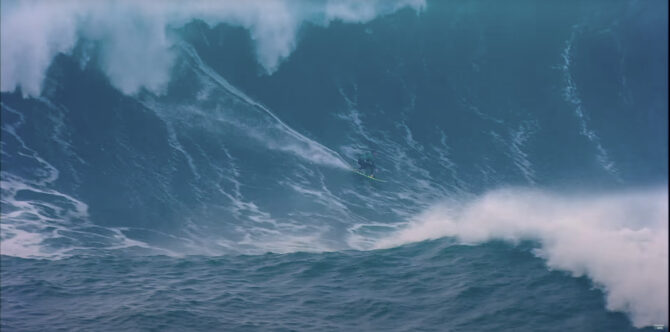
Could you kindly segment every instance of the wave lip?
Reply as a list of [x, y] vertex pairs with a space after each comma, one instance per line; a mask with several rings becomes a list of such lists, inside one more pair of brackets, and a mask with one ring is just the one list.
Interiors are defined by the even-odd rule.
[[2, 81], [1, 92], [12, 92], [19, 86], [26, 96], [38, 96], [41, 92], [47, 69], [54, 57], [61, 53], [70, 54], [79, 40], [89, 40], [102, 43], [101, 66], [115, 87], [127, 94], [137, 93], [143, 88], [156, 92], [162, 92], [170, 78], [169, 72], [175, 62], [171, 49], [175, 42], [168, 33], [169, 29], [177, 28], [197, 19], [202, 20], [211, 26], [223, 23], [246, 28], [254, 41], [257, 61], [270, 74], [277, 70], [281, 62], [291, 54], [297, 45], [296, 35], [304, 22], [325, 26], [334, 20], [352, 23], [363, 23], [406, 7], [419, 11], [425, 7], [424, 0], [367, 1], [329, 0], [325, 2], [272, 0], [240, 1], [163, 1], [159, 3], [128, 1], [99, 2], [74, 0], [54, 2], [48, 1], [8, 1], [2, 1], [1, 36]]
[[465, 243], [479, 243], [494, 239], [501, 239], [517, 243], [523, 240], [537, 240], [541, 246], [534, 251], [537, 256], [546, 260], [549, 268], [569, 271], [574, 276], [586, 275], [605, 292], [608, 310], [627, 312], [635, 327], [641, 327], [668, 323], [668, 192], [666, 188], [643, 189], [615, 193], [597, 194], [555, 194], [537, 190], [516, 188], [493, 191], [460, 207], [454, 202], [448, 202], [437, 205], [415, 218], [407, 227], [377, 242], [375, 247], [386, 248], [407, 243], [443, 237], [455, 237]]

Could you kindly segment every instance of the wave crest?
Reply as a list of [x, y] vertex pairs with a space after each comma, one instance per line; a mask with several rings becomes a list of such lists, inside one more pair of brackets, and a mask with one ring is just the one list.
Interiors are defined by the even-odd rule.
[[513, 242], [528, 240], [538, 240], [541, 246], [534, 251], [536, 255], [545, 259], [549, 268], [569, 271], [576, 276], [586, 275], [605, 290], [608, 310], [629, 312], [634, 325], [640, 327], [661, 323], [668, 325], [668, 191], [664, 188], [649, 189], [603, 194], [556, 194], [535, 190], [517, 188], [493, 191], [460, 207], [457, 202], [446, 202], [437, 205], [417, 217], [405, 228], [377, 242], [377, 248], [385, 248], [412, 242], [443, 237], [455, 237], [465, 243], [479, 243], [494, 239], [501, 239]]

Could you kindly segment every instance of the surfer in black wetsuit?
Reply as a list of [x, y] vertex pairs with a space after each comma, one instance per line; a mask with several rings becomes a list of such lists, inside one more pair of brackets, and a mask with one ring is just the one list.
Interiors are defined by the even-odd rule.
[[361, 172], [366, 174], [371, 177], [374, 177], [374, 175], [376, 168], [373, 158], [373, 153], [367, 152], [359, 157], [357, 161], [359, 166], [358, 169]]

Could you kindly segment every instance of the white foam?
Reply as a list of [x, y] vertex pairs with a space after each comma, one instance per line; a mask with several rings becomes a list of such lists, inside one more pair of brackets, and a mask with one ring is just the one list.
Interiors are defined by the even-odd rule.
[[438, 165], [443, 168], [447, 170], [450, 174], [452, 178], [454, 183], [447, 186], [452, 190], [456, 192], [463, 193], [464, 189], [468, 187], [466, 182], [461, 179], [458, 175], [458, 171], [456, 163], [453, 162], [450, 157], [452, 153], [451, 154], [451, 149], [447, 142], [448, 139], [446, 134], [441, 130], [439, 130], [440, 136], [440, 146], [432, 146], [433, 151], [437, 157]]
[[526, 152], [524, 150], [525, 145], [529, 137], [533, 134], [535, 123], [528, 122], [520, 125], [518, 130], [512, 132], [511, 135], [512, 139], [511, 140], [510, 149], [513, 161], [516, 167], [520, 169], [526, 180], [531, 184], [535, 184], [535, 172]]
[[2, 122], [2, 130], [6, 133], [14, 137], [21, 146], [21, 150], [18, 154], [23, 157], [33, 159], [39, 167], [36, 167], [34, 171], [35, 179], [33, 179], [37, 184], [44, 185], [56, 181], [59, 176], [59, 171], [52, 165], [41, 157], [36, 151], [29, 147], [27, 145], [17, 132], [17, 128], [22, 126], [26, 121], [23, 115], [18, 111], [2, 103], [1, 107], [6, 110], [19, 116], [19, 121], [13, 125], [6, 122]]
[[69, 53], [81, 38], [101, 44], [101, 64], [113, 85], [125, 93], [134, 94], [143, 88], [159, 93], [166, 87], [175, 56], [170, 50], [176, 38], [169, 36], [170, 29], [180, 27], [195, 19], [200, 19], [212, 26], [222, 23], [243, 27], [248, 30], [254, 42], [257, 60], [269, 74], [274, 72], [280, 64], [297, 46], [296, 36], [301, 25], [305, 22], [324, 26], [335, 20], [352, 23], [365, 22], [407, 6], [420, 12], [425, 6], [424, 0], [383, 0], [369, 1], [333, 0], [321, 1], [255, 0], [240, 1], [234, 0], [162, 1], [158, 2], [125, 0], [111, 1], [67, 0], [58, 1], [38, 0], [18, 1], [6, 0], [1, 2], [0, 18], [2, 47], [0, 51], [2, 73], [0, 90], [13, 91], [20, 86], [24, 95], [36, 96], [40, 94], [46, 70], [54, 57], [60, 53]]
[[[25, 170], [33, 174], [30, 180], [4, 170], [0, 172], [0, 200], [2, 207], [0, 218], [0, 252], [5, 255], [27, 258], [49, 258], [56, 259], [66, 257], [78, 249], [86, 250], [83, 242], [71, 234], [81, 234], [106, 240], [107, 249], [123, 248], [137, 246], [148, 248], [148, 245], [129, 239], [116, 229], [104, 228], [112, 232], [114, 236], [108, 236], [88, 231], [92, 227], [98, 227], [89, 222], [88, 205], [72, 196], [54, 189], [54, 184], [59, 176], [59, 170], [41, 156], [20, 137], [19, 130], [27, 122], [22, 114], [5, 104], [1, 104], [3, 110], [18, 115], [18, 120], [14, 123], [3, 122], [2, 126], [3, 134], [8, 134], [18, 143], [16, 155], [24, 158], [35, 166]], [[56, 127], [54, 137], [67, 154], [71, 150], [69, 144], [59, 131], [63, 125], [60, 118], [53, 118]], [[50, 107], [58, 111], [58, 107], [42, 99]], [[72, 153], [73, 159], [80, 160], [76, 154]]]
[[600, 138], [593, 129], [589, 128], [587, 116], [575, 82], [571, 73], [572, 48], [577, 34], [580, 31], [581, 27], [577, 25], [573, 27], [570, 39], [565, 42], [566, 46], [561, 54], [564, 62], [559, 68], [562, 70], [565, 83], [563, 94], [565, 100], [574, 106], [574, 112], [578, 120], [581, 135], [585, 136], [594, 146], [597, 150], [597, 154], [596, 158], [601, 167], [613, 176], [616, 180], [621, 181], [618, 170], [601, 142]]
[[70, 51], [76, 41], [76, 28], [75, 17], [79, 14], [74, 2], [52, 2], [46, 1], [39, 3], [32, 1], [1, 1], [0, 6], [0, 39], [2, 43], [0, 58], [2, 68], [0, 86], [1, 91], [13, 91], [17, 86], [21, 86], [24, 95], [36, 96], [40, 94], [47, 69], [53, 57], [59, 53]]
[[608, 309], [628, 313], [636, 327], [668, 323], [668, 188], [639, 189], [612, 193], [590, 194], [554, 194], [543, 191], [517, 188], [496, 190], [472, 201], [464, 202], [451, 201], [438, 204], [417, 217], [405, 228], [377, 242], [376, 248], [386, 248], [412, 242], [445, 237], [455, 237], [465, 243], [479, 243], [494, 239], [501, 239], [514, 242], [525, 240], [536, 240], [541, 245], [535, 254], [547, 260], [547, 265], [551, 268], [569, 271], [577, 276], [586, 275], [605, 290]]
[[[68, 256], [75, 252], [90, 250], [74, 234], [82, 234], [86, 237], [97, 237], [105, 243], [104, 249], [116, 249], [136, 247], [158, 250], [162, 249], [152, 247], [145, 243], [130, 239], [123, 234], [120, 229], [96, 226], [89, 221], [88, 206], [83, 202], [71, 196], [55, 190], [44, 187], [41, 183], [27, 181], [10, 173], [2, 171], [0, 185], [2, 192], [0, 200], [3, 205], [0, 226], [0, 252], [4, 255], [26, 258], [39, 258], [60, 259]], [[21, 192], [34, 194], [40, 198], [29, 199], [16, 197]], [[69, 244], [61, 246], [52, 246], [47, 243], [64, 239]], [[91, 232], [89, 228], [105, 229], [112, 235], [107, 235]]]
[[[261, 142], [268, 148], [288, 152], [303, 159], [326, 166], [348, 169], [349, 165], [335, 151], [309, 138], [298, 132], [285, 123], [266, 107], [245, 94], [230, 83], [215, 71], [204, 63], [193, 48], [183, 42], [178, 44], [189, 58], [194, 69], [206, 83], [206, 88], [211, 90], [211, 84], [228, 93], [251, 108], [243, 111], [250, 111], [254, 113], [231, 117], [224, 117], [222, 113], [216, 114], [210, 112], [207, 116], [209, 120], [214, 119], [228, 123], [239, 129], [243, 130], [245, 134]], [[252, 121], [244, 121], [251, 118]]]
[[528, 121], [527, 121], [520, 124], [517, 130], [509, 129], [509, 142], [503, 137], [492, 130], [490, 133], [494, 140], [500, 143], [504, 150], [503, 151], [512, 161], [515, 167], [517, 167], [523, 176], [530, 185], [535, 185], [535, 171], [527, 153], [524, 150], [527, 141], [536, 129], [537, 123]]

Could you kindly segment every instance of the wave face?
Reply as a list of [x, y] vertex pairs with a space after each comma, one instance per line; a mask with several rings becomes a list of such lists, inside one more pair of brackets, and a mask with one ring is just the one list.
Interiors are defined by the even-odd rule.
[[[659, 1], [591, 1], [587, 3], [400, 1], [277, 1], [165, 3], [108, 2], [2, 2], [2, 160], [1, 183], [3, 282], [2, 323], [6, 328], [39, 329], [40, 324], [64, 324], [61, 328], [95, 328], [90, 322], [135, 322], [150, 329], [153, 317], [165, 311], [208, 327], [316, 330], [366, 326], [370, 329], [472, 329], [476, 326], [563, 330], [587, 328], [625, 330], [668, 323], [668, 66], [667, 3]], [[72, 312], [68, 320], [49, 311], [48, 299], [65, 290], [68, 280], [49, 277], [51, 269], [65, 269], [81, 290], [104, 294], [99, 285], [86, 285], [93, 262], [116, 267], [146, 265], [151, 270], [169, 269], [185, 277], [195, 270], [193, 286], [179, 285], [178, 298], [157, 296], [160, 289], [148, 290], [146, 301], [182, 301], [210, 288], [212, 274], [235, 279], [237, 274], [250, 278], [239, 293], [211, 301], [247, 317], [238, 325], [184, 308], [132, 314], [111, 306], [112, 316]], [[376, 151], [377, 175], [384, 183], [373, 182], [349, 171], [359, 152]], [[296, 300], [295, 311], [276, 311], [264, 321], [254, 321], [253, 305], [267, 312], [278, 296]], [[127, 272], [148, 283], [170, 287], [175, 282], [129, 267]], [[298, 316], [324, 300], [329, 303], [310, 325]], [[443, 301], [468, 302], [475, 298], [492, 303], [490, 307], [449, 307]], [[392, 297], [356, 295], [348, 302], [345, 295], [360, 289], [374, 294], [383, 283]], [[130, 293], [133, 286], [114, 284], [114, 271], [102, 272], [101, 283]], [[523, 293], [541, 309], [501, 300]], [[570, 303], [582, 309], [542, 314], [558, 303]], [[43, 303], [29, 313], [19, 302], [32, 297]], [[48, 312], [44, 321], [25, 323], [19, 317], [38, 314]], [[276, 289], [272, 280], [287, 282], [295, 291]], [[31, 284], [19, 275], [41, 269]], [[355, 287], [343, 282], [372, 272]], [[499, 314], [521, 305], [520, 316]], [[303, 275], [295, 276], [285, 266], [294, 266]], [[458, 291], [443, 286], [461, 281]], [[418, 314], [402, 314], [404, 305]]]

